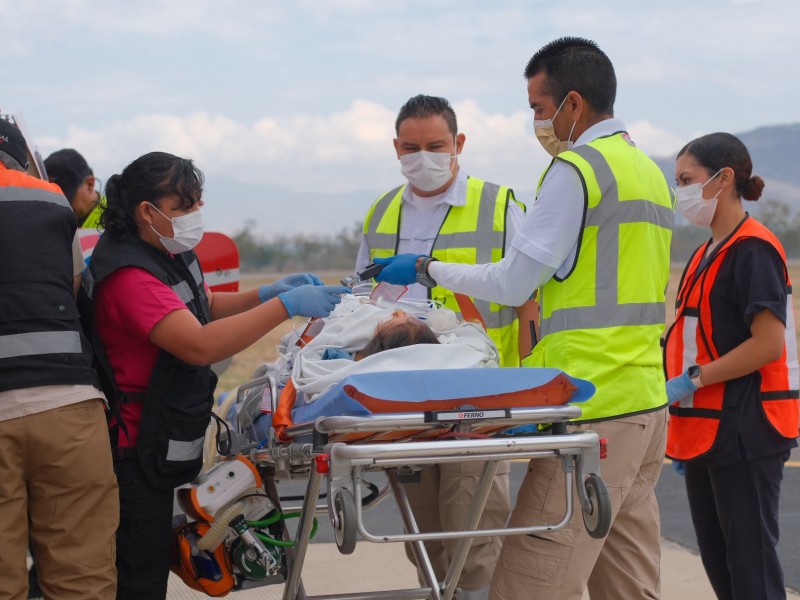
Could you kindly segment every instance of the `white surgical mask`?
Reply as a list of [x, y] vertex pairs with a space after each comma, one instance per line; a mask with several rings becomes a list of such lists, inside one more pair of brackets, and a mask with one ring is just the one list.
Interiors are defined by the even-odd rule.
[[722, 190], [721, 188], [714, 197], [710, 199], [704, 199], [702, 195], [702, 188], [722, 172], [722, 168], [704, 182], [676, 188], [676, 198], [678, 207], [681, 213], [688, 222], [700, 226], [706, 227], [710, 226], [714, 216], [717, 204], [718, 198]]
[[563, 152], [572, 148], [574, 144], [571, 139], [576, 123], [574, 121], [567, 140], [563, 141], [559, 139], [555, 132], [553, 122], [558, 113], [566, 100], [568, 96], [565, 96], [552, 118], [548, 119], [534, 119], [534, 128], [536, 137], [547, 153], [554, 157]]
[[452, 159], [457, 159], [457, 155], [452, 155], [447, 152], [433, 152], [423, 150], [400, 156], [401, 172], [413, 187], [425, 192], [432, 192], [446, 185], [452, 176], [452, 168], [451, 163]]
[[148, 202], [154, 209], [167, 219], [171, 221], [173, 229], [173, 238], [163, 236], [151, 225], [151, 229], [158, 235], [162, 244], [167, 251], [172, 254], [176, 254], [189, 251], [195, 248], [202, 238], [204, 233], [204, 224], [201, 211], [197, 210], [179, 217], [169, 218], [154, 205]]

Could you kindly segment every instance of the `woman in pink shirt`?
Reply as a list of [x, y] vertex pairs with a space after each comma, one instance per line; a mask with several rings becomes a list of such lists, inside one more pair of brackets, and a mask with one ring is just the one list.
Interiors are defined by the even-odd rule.
[[320, 317], [328, 315], [347, 288], [325, 285], [313, 274], [295, 274], [248, 292], [213, 293], [206, 287], [193, 249], [203, 235], [202, 200], [203, 175], [190, 160], [155, 151], [134, 160], [121, 174], [110, 177], [106, 187], [108, 206], [101, 220], [105, 230], [93, 253], [90, 265], [95, 310], [93, 335], [96, 351], [105, 367], [107, 395], [112, 401], [111, 426], [120, 496], [120, 525], [117, 534], [118, 599], [162, 599], [166, 597], [174, 488], [195, 478], [202, 463], [202, 440], [210, 415], [216, 378], [209, 366], [246, 348], [288, 318], [295, 316]]

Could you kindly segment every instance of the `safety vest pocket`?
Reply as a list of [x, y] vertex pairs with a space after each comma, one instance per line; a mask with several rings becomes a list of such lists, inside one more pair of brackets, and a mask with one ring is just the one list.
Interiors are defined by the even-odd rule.
[[191, 405], [173, 406], [161, 402], [159, 407], [146, 401], [137, 443], [137, 452], [144, 471], [153, 486], [162, 489], [170, 489], [184, 484], [194, 479], [202, 468], [203, 439], [210, 417], [213, 399], [209, 396]]

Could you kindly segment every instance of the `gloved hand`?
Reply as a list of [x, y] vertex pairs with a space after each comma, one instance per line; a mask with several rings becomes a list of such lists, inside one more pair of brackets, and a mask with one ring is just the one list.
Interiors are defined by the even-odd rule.
[[412, 254], [408, 253], [385, 258], [374, 258], [373, 263], [385, 265], [382, 270], [374, 279], [379, 282], [385, 282], [397, 285], [408, 285], [416, 283], [416, 264], [418, 259], [425, 255]]
[[303, 285], [279, 294], [278, 297], [285, 307], [290, 317], [298, 316], [313, 317], [326, 317], [341, 300], [341, 296], [352, 292], [348, 287], [333, 285]]
[[325, 284], [320, 278], [313, 274], [309, 273], [296, 273], [282, 278], [271, 284], [267, 284], [260, 287], [258, 294], [259, 300], [263, 303], [275, 297], [281, 293], [303, 285], [308, 285], [321, 286]]
[[685, 476], [685, 462], [683, 461], [672, 460], [671, 466], [676, 473], [681, 476]]
[[681, 375], [670, 379], [666, 382], [666, 390], [669, 404], [672, 404], [680, 400], [693, 393], [697, 389], [695, 385], [691, 380], [687, 372], [685, 372]]

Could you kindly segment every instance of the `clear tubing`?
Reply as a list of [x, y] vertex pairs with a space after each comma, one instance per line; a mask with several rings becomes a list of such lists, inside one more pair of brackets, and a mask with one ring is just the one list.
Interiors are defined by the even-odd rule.
[[244, 513], [245, 503], [242, 501], [238, 501], [216, 515], [213, 523], [208, 531], [198, 540], [197, 545], [198, 549], [204, 551], [213, 551], [221, 543], [228, 532], [228, 528], [229, 524], [235, 517]]

